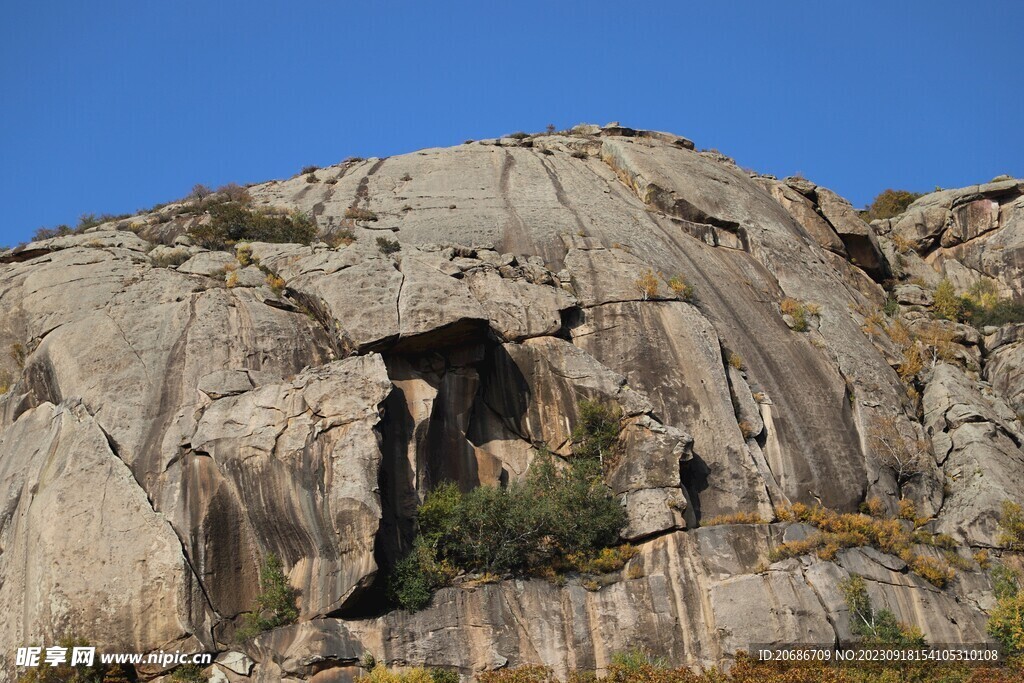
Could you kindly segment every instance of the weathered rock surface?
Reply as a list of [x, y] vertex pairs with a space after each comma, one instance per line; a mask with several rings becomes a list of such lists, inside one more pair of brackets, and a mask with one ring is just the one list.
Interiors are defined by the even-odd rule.
[[81, 403], [69, 401], [56, 406], [47, 402], [26, 412], [0, 439], [0, 476], [6, 496], [0, 514], [3, 569], [0, 603], [5, 615], [0, 626], [0, 642], [9, 643], [53, 642], [67, 630], [85, 633], [98, 642], [122, 643], [140, 650], [162, 646], [170, 649], [198, 647], [192, 634], [204, 624], [203, 596], [176, 535], [164, 516], [154, 510], [128, 468], [110, 448], [108, 437]]
[[[847, 551], [835, 562], [789, 560], [758, 571], [770, 548], [780, 539], [785, 526], [734, 525], [673, 534], [649, 542], [627, 568], [628, 577], [593, 591], [574, 581], [560, 588], [539, 579], [441, 590], [428, 608], [418, 613], [394, 612], [373, 620], [344, 622], [325, 620], [275, 632], [273, 637], [317, 645], [301, 649], [306, 660], [346, 664], [363, 648], [380, 660], [409, 662], [454, 669], [465, 675], [514, 663], [545, 664], [562, 678], [572, 669], [604, 669], [614, 653], [638, 646], [654, 649], [673, 664], [706, 665], [720, 660], [721, 653], [750, 648], [751, 644], [828, 643], [850, 638], [850, 619], [838, 586], [852, 571], [864, 575], [875, 604], [893, 610], [899, 619], [920, 624], [932, 642], [984, 641], [984, 617], [916, 577], [878, 563], [898, 560], [884, 555]], [[288, 646], [281, 657], [291, 657], [295, 646]], [[299, 663], [280, 668], [299, 672]], [[462, 626], [471, 619], [472, 629]]]
[[1024, 181], [1007, 179], [958, 189], [934, 192], [918, 199], [893, 223], [892, 234], [910, 244], [931, 266], [950, 279], [961, 289], [965, 289], [982, 277], [994, 278], [1005, 292], [1019, 296], [1024, 295], [1024, 283], [1020, 242], [1024, 236]]
[[923, 397], [925, 421], [937, 462], [944, 470], [950, 493], [946, 498], [938, 528], [964, 542], [996, 546], [997, 528], [997, 513], [1002, 501], [1018, 499], [1024, 470], [1024, 454], [1020, 447], [1024, 439], [1015, 415], [1001, 399], [992, 395], [984, 396], [962, 372], [952, 366], [940, 364], [935, 369]]
[[[981, 642], [992, 589], [985, 574], [967, 569], [943, 591], [909, 573], [905, 562], [870, 549], [843, 550], [832, 563], [808, 557], [767, 564], [773, 546], [811, 533], [804, 525], [700, 525], [709, 518], [738, 512], [772, 519], [774, 505], [797, 501], [851, 511], [872, 495], [894, 510], [900, 487], [868, 443], [879, 416], [898, 415], [908, 434], [927, 434], [930, 464], [904, 489], [932, 525], [970, 546], [993, 546], [998, 505], [1021, 497], [1024, 336], [1015, 325], [983, 330], [931, 319], [929, 284], [947, 276], [961, 291], [985, 277], [1004, 295], [1024, 296], [1024, 183], [1008, 180], [923, 196], [901, 216], [868, 226], [840, 196], [803, 178], [752, 177], [719, 153], [697, 152], [686, 138], [615, 125], [542, 136], [506, 138], [382, 159], [352, 160], [303, 176], [251, 186], [254, 204], [308, 212], [325, 238], [311, 246], [256, 243], [232, 253], [195, 247], [183, 232], [209, 218], [180, 202], [145, 216], [0, 252], [0, 476], [6, 492], [0, 511], [1, 650], [75, 629], [102, 647], [217, 651], [211, 676], [224, 681], [350, 681], [367, 650], [383, 662], [444, 666], [462, 673], [540, 662], [556, 671], [605, 667], [615, 652], [642, 644], [678, 665], [716, 664], [754, 643], [847, 641], [852, 635], [838, 583], [852, 572], [866, 576], [872, 599], [937, 642]], [[605, 474], [630, 519], [622, 535], [641, 549], [622, 572], [559, 586], [537, 579], [445, 588], [422, 613], [382, 612], [382, 573], [410, 547], [421, 498], [443, 480], [467, 489], [523, 478], [542, 445], [566, 456], [582, 398], [620, 407], [620, 452]], [[273, 551], [300, 594], [300, 623], [262, 635], [241, 652], [232, 635], [258, 592], [258, 564]], [[901, 351], [879, 311], [889, 296], [909, 334], [944, 340], [926, 367], [900, 378]], [[814, 310], [805, 328], [782, 306]], [[384, 234], [401, 248], [386, 255], [375, 241]], [[343, 229], [355, 243], [328, 247]], [[903, 278], [891, 293], [880, 286], [890, 276]]]

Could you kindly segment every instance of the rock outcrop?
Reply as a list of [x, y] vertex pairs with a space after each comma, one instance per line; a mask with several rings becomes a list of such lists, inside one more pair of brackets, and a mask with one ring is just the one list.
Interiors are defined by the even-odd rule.
[[[1018, 324], [981, 330], [932, 318], [929, 285], [946, 276], [962, 291], [983, 278], [1005, 295], [1023, 296], [1024, 182], [1010, 179], [922, 196], [903, 215], [868, 226], [845, 199], [805, 179], [752, 176], [718, 153], [698, 152], [686, 138], [617, 126], [582, 126], [565, 133], [500, 139], [382, 159], [357, 160], [248, 188], [254, 204], [307, 212], [325, 241], [310, 245], [253, 243], [237, 251], [212, 251], [193, 245], [187, 230], [210, 219], [187, 201], [80, 234], [40, 240], [0, 254], [0, 375], [0, 476], [6, 492], [0, 511], [1, 652], [75, 631], [102, 646], [218, 652], [217, 681], [349, 680], [367, 651], [383, 662], [447, 667], [465, 675], [496, 667], [543, 663], [557, 673], [605, 667], [614, 653], [640, 643], [681, 666], [718, 664], [756, 643], [845, 642], [853, 636], [839, 584], [853, 572], [865, 577], [872, 600], [937, 642], [982, 642], [992, 586], [970, 551], [997, 546], [997, 511], [1004, 500], [1021, 499], [1024, 339]], [[500, 486], [525, 476], [539, 448], [567, 457], [584, 398], [617, 408], [622, 456], [604, 472], [629, 519], [621, 535], [640, 549], [620, 572], [556, 582], [509, 576], [490, 584], [462, 576], [419, 613], [387, 611], [383, 576], [413, 543], [417, 505], [439, 483]], [[868, 547], [770, 562], [773, 549], [810, 533], [802, 524], [774, 522], [776, 506], [799, 502], [853, 513], [870, 497], [892, 512], [901, 497], [912, 498], [927, 527], [957, 540], [958, 578], [941, 590], [910, 571], [906, 562]], [[277, 554], [299, 595], [300, 621], [241, 644], [234, 634], [259, 591], [259, 563]], [[910, 478], [895, 471], [871, 435], [883, 421], [921, 444], [925, 457]], [[911, 373], [905, 356], [913, 344], [925, 355]], [[3, 660], [0, 680], [14, 680], [10, 658]], [[761, 524], [707, 524], [760, 518]], [[917, 549], [943, 561], [942, 550]]]

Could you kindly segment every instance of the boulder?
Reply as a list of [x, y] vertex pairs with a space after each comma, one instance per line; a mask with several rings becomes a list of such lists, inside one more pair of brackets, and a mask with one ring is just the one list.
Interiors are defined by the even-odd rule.
[[850, 259], [877, 281], [885, 280], [890, 274], [889, 266], [871, 226], [864, 222], [848, 202], [831, 191], [818, 186], [816, 193], [818, 204], [823, 215], [842, 240]]

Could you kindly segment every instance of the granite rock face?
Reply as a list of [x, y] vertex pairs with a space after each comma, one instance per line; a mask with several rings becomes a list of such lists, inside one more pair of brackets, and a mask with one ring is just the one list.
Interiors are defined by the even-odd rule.
[[[979, 330], [932, 318], [930, 284], [946, 276], [961, 292], [983, 278], [1004, 295], [1023, 296], [1024, 184], [1010, 179], [923, 196], [902, 215], [870, 226], [838, 195], [803, 178], [758, 177], [676, 135], [611, 126], [580, 126], [566, 133], [490, 140], [382, 159], [352, 160], [303, 176], [251, 186], [254, 205], [308, 212], [325, 240], [311, 245], [254, 243], [236, 251], [209, 251], [192, 244], [186, 230], [210, 219], [182, 201], [149, 214], [0, 252], [0, 475], [5, 491], [0, 511], [0, 681], [12, 680], [14, 648], [73, 630], [103, 647], [217, 652], [210, 676], [225, 681], [352, 681], [365, 651], [386, 663], [447, 667], [467, 676], [489, 668], [542, 663], [557, 673], [605, 667], [615, 653], [641, 643], [674, 664], [717, 665], [754, 643], [843, 642], [852, 637], [839, 583], [853, 572], [865, 576], [873, 601], [938, 642], [982, 642], [992, 588], [968, 550], [995, 547], [1000, 503], [1023, 497], [1024, 335], [1016, 324]], [[490, 584], [462, 576], [417, 614], [384, 609], [384, 575], [413, 543], [417, 506], [439, 482], [499, 486], [526, 475], [540, 447], [568, 457], [583, 398], [611, 405], [619, 412], [621, 456], [604, 474], [629, 517], [622, 536], [640, 549], [623, 569], [594, 579], [572, 576], [564, 584], [510, 577]], [[800, 525], [772, 523], [777, 505], [798, 502], [852, 512], [869, 497], [893, 511], [901, 497], [911, 498], [929, 525], [961, 542], [964, 570], [941, 591], [909, 571], [904, 561], [869, 548], [770, 562], [771, 550], [808, 532]], [[234, 634], [259, 591], [259, 565], [274, 552], [299, 593], [300, 621], [239, 645]], [[924, 462], [909, 480], [898, 478], [870, 434], [885, 419], [923, 442]], [[736, 513], [760, 517], [762, 524], [706, 524]], [[922, 352], [920, 368], [904, 365], [910, 345]]]

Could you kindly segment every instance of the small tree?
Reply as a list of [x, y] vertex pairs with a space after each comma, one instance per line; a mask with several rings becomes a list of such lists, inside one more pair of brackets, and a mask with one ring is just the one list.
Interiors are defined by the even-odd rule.
[[296, 591], [289, 583], [279, 558], [273, 552], [266, 557], [260, 572], [260, 591], [255, 600], [254, 609], [246, 615], [246, 624], [238, 633], [239, 639], [246, 640], [268, 630], [295, 622], [299, 615], [296, 603]]
[[854, 573], [839, 584], [851, 616], [851, 629], [854, 634], [861, 636], [871, 643], [897, 645], [925, 645], [925, 639], [918, 628], [907, 627], [900, 623], [892, 612], [886, 609], [875, 611], [872, 606], [863, 577]]
[[584, 399], [578, 403], [579, 419], [571, 434], [573, 456], [577, 458], [594, 459], [603, 464], [617, 453], [619, 441], [619, 421], [622, 411], [616, 407], [594, 400]]
[[1024, 591], [1020, 590], [1020, 575], [1000, 564], [992, 572], [994, 590], [997, 601], [996, 607], [991, 610], [986, 630], [1011, 654], [1024, 653]]
[[922, 439], [906, 438], [900, 430], [900, 422], [896, 415], [876, 416], [869, 427], [868, 436], [869, 445], [882, 465], [891, 471], [895, 478], [901, 499], [903, 486], [924, 471], [928, 454], [928, 446]]
[[246, 204], [251, 203], [252, 199], [247, 189], [235, 183], [228, 183], [218, 188], [217, 193], [223, 196], [227, 201], [234, 202], [241, 204]]
[[1018, 504], [1011, 501], [1003, 501], [999, 522], [1000, 532], [998, 540], [1001, 545], [1012, 551], [1024, 552], [1024, 509]]
[[955, 321], [960, 317], [963, 309], [963, 301], [956, 293], [954, 286], [948, 279], [944, 279], [937, 285], [934, 295], [932, 309], [934, 313], [937, 317]]
[[623, 508], [604, 483], [600, 461], [592, 457], [581, 457], [575, 454], [568, 468], [555, 467], [555, 458], [546, 450], [541, 450], [531, 467], [526, 493], [531, 504], [539, 508], [544, 520], [548, 554], [565, 556], [591, 553], [598, 549], [610, 546], [618, 540], [619, 532], [626, 523], [626, 515]]
[[197, 183], [193, 187], [188, 196], [187, 199], [197, 202], [201, 202], [212, 194], [213, 192], [209, 187], [201, 183]]
[[894, 217], [904, 212], [908, 206], [922, 195], [904, 190], [887, 189], [878, 194], [862, 215], [867, 221]]
[[643, 300], [645, 301], [651, 298], [658, 296], [659, 284], [658, 278], [652, 270], [646, 269], [635, 282], [635, 284], [641, 293]]

